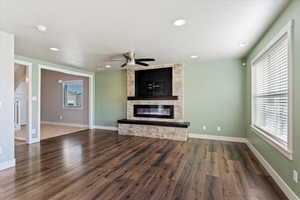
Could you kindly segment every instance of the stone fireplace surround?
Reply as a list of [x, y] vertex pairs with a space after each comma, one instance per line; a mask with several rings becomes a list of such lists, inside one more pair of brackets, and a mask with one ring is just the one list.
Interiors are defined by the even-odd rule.
[[[127, 69], [127, 94], [128, 98], [127, 103], [127, 119], [119, 120], [118, 123], [118, 133], [121, 135], [133, 135], [138, 136], [170, 139], [175, 140], [186, 141], [188, 136], [188, 129], [189, 123], [183, 121], [184, 115], [184, 108], [183, 103], [184, 93], [184, 89], [183, 85], [184, 81], [184, 75], [183, 66], [179, 64], [172, 64], [168, 65], [164, 65], [141, 67], [131, 67]], [[167, 67], [172, 67], [172, 95], [174, 95], [170, 97], [146, 98], [141, 98], [135, 97], [135, 70], [145, 70], [152, 69], [165, 68]], [[173, 119], [165, 118], [134, 117], [134, 105], [170, 105], [174, 107], [173, 115]]]

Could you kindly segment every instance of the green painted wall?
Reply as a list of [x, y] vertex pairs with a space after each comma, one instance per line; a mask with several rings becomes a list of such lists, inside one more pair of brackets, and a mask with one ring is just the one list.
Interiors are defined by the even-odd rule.
[[97, 72], [95, 76], [95, 89], [96, 87], [95, 96], [95, 124], [102, 126], [117, 126], [117, 120], [119, 119], [126, 118], [126, 109], [127, 91], [126, 74], [126, 70], [119, 70], [117, 71], [111, 71]]
[[[236, 137], [245, 137], [244, 102], [245, 72], [245, 68], [241, 66], [241, 60], [222, 60], [218, 61], [213, 61], [195, 64], [189, 64], [185, 65], [184, 77], [185, 81], [185, 85], [184, 89], [185, 95], [185, 120], [191, 122], [190, 132], [195, 133], [209, 134]], [[125, 71], [105, 71], [96, 73], [96, 118], [95, 116], [96, 125], [111, 126], [116, 126], [116, 120], [126, 117], [126, 75]], [[207, 126], [207, 130], [203, 132], [202, 128], [203, 124]], [[222, 127], [221, 132], [217, 132], [217, 125]]]
[[[39, 93], [38, 89], [40, 77], [39, 76], [39, 64], [45, 65], [56, 68], [60, 69], [64, 69], [69, 70], [75, 72], [79, 72], [92, 75], [95, 73], [91, 72], [88, 72], [88, 71], [77, 68], [60, 65], [59, 65], [41, 60], [37, 59], [30, 58], [18, 55], [15, 55], [15, 59], [32, 63], [32, 96], [35, 96], [39, 98], [37, 99], [40, 99], [38, 95]], [[33, 101], [32, 104], [32, 129], [36, 129], [37, 131], [38, 125], [38, 101]], [[35, 136], [33, 133], [33, 138], [35, 138], [37, 137], [36, 133]]]
[[[246, 68], [241, 66], [241, 61], [232, 59], [233, 60], [223, 60], [204, 62], [196, 64], [189, 64], [185, 65], [184, 101], [185, 111], [185, 120], [191, 122], [190, 133], [196, 133], [225, 136], [234, 137], [245, 137], [244, 100], [245, 76]], [[217, 126], [221, 126], [223, 129], [219, 132], [217, 131]], [[207, 125], [207, 130], [202, 130], [203, 125]]]
[[[277, 172], [286, 182], [295, 193], [300, 197], [300, 184], [293, 183], [292, 174], [292, 170], [295, 169], [300, 173], [300, 105], [300, 59], [299, 55], [300, 49], [300, 1], [294, 0], [289, 5], [287, 8], [272, 26], [270, 30], [269, 30], [258, 44], [253, 50], [248, 57], [247, 78], [247, 109], [246, 114], [248, 131], [247, 132], [247, 137], [255, 147], [265, 158], [272, 166]], [[250, 128], [251, 105], [250, 102], [250, 67], [249, 63], [268, 42], [292, 19], [296, 20], [295, 21], [294, 42], [294, 87], [294, 122], [293, 132], [294, 130], [294, 159], [292, 162], [267, 143], [255, 134]]]

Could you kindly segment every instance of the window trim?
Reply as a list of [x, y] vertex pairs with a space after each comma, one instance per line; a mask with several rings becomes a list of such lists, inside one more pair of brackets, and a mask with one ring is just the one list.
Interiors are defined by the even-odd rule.
[[[83, 110], [84, 108], [84, 97], [83, 99], [84, 93], [84, 81], [82, 80], [71, 80], [69, 81], [63, 81], [62, 86], [62, 97], [63, 109], [79, 110]], [[69, 83], [81, 83], [82, 85], [82, 89], [81, 102], [82, 102], [80, 107], [66, 107], [65, 104], [65, 96], [64, 89], [66, 84], [68, 84]]]
[[[294, 96], [294, 92], [293, 82], [294, 84], [293, 71], [294, 62], [293, 53], [293, 38], [294, 20], [290, 20], [276, 36], [254, 57], [251, 61], [251, 128], [255, 134], [259, 136], [289, 159], [293, 161], [293, 128], [294, 130], [293, 122], [294, 118], [293, 112], [294, 104], [293, 100]], [[287, 34], [288, 40], [288, 98], [288, 135], [287, 148], [281, 144], [277, 140], [270, 136], [270, 134], [254, 125], [254, 104], [253, 99], [254, 83], [254, 63], [265, 53], [285, 34]]]

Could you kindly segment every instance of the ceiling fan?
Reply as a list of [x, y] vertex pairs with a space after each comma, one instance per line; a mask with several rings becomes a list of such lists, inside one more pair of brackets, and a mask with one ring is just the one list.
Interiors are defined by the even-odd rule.
[[121, 69], [122, 68], [126, 66], [133, 66], [138, 65], [145, 66], [149, 66], [149, 64], [144, 62], [151, 62], [156, 60], [153, 58], [135, 58], [135, 54], [132, 50], [131, 52], [128, 52], [121, 55], [126, 59], [126, 62], [125, 63], [121, 65]]

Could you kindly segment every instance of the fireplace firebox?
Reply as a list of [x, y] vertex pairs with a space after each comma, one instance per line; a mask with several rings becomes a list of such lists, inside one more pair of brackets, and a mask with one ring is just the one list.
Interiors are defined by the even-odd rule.
[[174, 117], [174, 106], [172, 105], [134, 105], [134, 117], [141, 117], [158, 118], [162, 118], [173, 119]]

